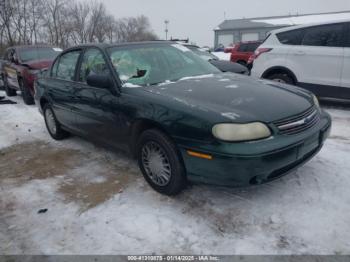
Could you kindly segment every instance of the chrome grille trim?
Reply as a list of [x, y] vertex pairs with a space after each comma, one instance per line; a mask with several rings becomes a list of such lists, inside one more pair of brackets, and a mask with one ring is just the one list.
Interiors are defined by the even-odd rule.
[[314, 106], [300, 114], [286, 119], [274, 122], [274, 124], [277, 128], [278, 129], [280, 134], [288, 135], [292, 135], [300, 133], [314, 126], [320, 120], [320, 116], [318, 110]]

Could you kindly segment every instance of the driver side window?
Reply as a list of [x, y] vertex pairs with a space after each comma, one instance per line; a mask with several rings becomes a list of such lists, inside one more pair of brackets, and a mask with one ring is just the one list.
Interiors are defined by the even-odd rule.
[[102, 54], [101, 51], [95, 48], [90, 48], [84, 53], [79, 73], [79, 82], [87, 83], [86, 82], [86, 80], [89, 74], [105, 75], [110, 73], [108, 67]]

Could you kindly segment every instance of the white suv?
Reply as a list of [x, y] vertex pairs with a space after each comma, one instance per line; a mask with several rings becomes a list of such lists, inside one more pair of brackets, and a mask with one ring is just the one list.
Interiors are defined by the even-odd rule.
[[286, 83], [300, 86], [310, 90], [320, 97], [327, 98], [350, 100], [350, 19], [346, 21], [298, 26], [289, 27], [273, 31], [250, 59], [253, 63], [252, 76], [264, 78]]

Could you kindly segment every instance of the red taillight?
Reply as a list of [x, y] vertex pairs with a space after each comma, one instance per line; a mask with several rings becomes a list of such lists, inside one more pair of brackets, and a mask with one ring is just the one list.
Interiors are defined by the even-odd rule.
[[271, 48], [259, 48], [253, 53], [255, 54], [251, 55], [248, 61], [248, 64], [252, 63], [254, 60], [258, 58], [261, 54], [269, 52], [273, 49]]

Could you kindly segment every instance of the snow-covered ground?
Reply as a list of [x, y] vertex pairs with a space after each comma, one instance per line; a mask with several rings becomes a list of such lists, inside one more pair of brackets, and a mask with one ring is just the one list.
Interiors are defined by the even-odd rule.
[[[242, 189], [233, 189], [200, 185], [192, 186], [179, 196], [171, 198], [157, 194], [144, 181], [135, 162], [122, 152], [112, 152], [77, 137], [58, 142], [53, 141], [46, 132], [43, 120], [35, 106], [24, 106], [20, 97], [10, 98], [17, 101], [18, 105], [0, 105], [0, 254], [152, 254], [244, 254], [350, 254], [350, 112], [342, 109], [327, 109], [333, 117], [333, 131], [323, 150], [310, 162], [295, 172], [270, 184]], [[38, 214], [39, 209], [47, 209], [47, 212]]]

